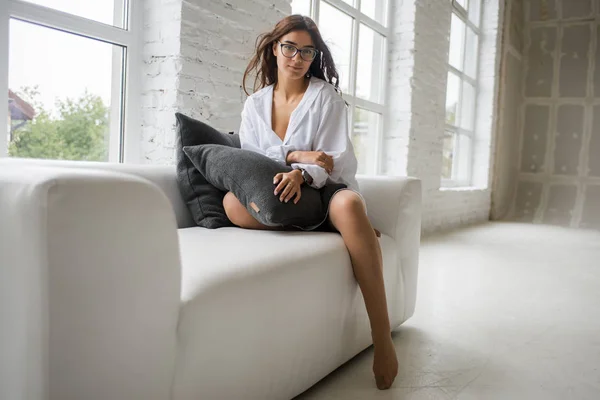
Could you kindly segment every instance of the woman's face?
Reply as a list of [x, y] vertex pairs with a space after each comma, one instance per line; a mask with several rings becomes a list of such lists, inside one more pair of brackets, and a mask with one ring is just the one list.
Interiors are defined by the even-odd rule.
[[290, 79], [301, 79], [306, 75], [312, 62], [316, 56], [317, 51], [309, 33], [305, 31], [293, 31], [283, 36], [273, 44], [273, 52], [277, 59], [277, 66], [280, 73]]

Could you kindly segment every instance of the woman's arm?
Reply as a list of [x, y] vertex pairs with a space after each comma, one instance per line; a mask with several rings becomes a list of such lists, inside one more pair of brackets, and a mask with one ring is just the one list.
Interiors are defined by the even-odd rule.
[[347, 110], [344, 100], [340, 98], [326, 105], [323, 109], [317, 133], [315, 139], [313, 150], [325, 152], [328, 155], [333, 157], [334, 167], [331, 175], [322, 167], [318, 165], [302, 163], [292, 163], [292, 168], [303, 168], [310, 174], [313, 179], [312, 187], [319, 189], [325, 185], [329, 176], [335, 181], [339, 181], [344, 168], [344, 162], [347, 157], [354, 157], [354, 154], [349, 154], [352, 150], [352, 146], [349, 145]]
[[328, 155], [322, 151], [292, 151], [288, 153], [286, 161], [289, 165], [296, 163], [309, 164], [321, 166], [323, 168], [330, 174], [332, 173], [334, 165], [333, 157]]
[[249, 96], [245, 101], [243, 110], [241, 114], [242, 121], [240, 126], [239, 133], [241, 148], [246, 150], [250, 150], [262, 154], [266, 154], [260, 147], [259, 141], [251, 119], [252, 114], [255, 114], [254, 108], [252, 102], [252, 100]]

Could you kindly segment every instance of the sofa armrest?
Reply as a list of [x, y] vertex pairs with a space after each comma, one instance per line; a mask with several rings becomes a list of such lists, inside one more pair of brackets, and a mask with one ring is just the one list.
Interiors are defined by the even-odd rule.
[[170, 397], [176, 350], [176, 331], [180, 301], [181, 275], [176, 221], [170, 203], [159, 189], [145, 180], [116, 172], [13, 165], [0, 167], [0, 321], [0, 398], [63, 399], [165, 399]]
[[421, 232], [421, 202], [422, 196], [420, 180], [408, 177], [368, 176], [359, 175], [357, 178], [361, 192], [366, 201], [368, 216], [374, 228], [391, 237], [396, 241], [404, 296], [404, 306], [401, 315], [391, 316], [393, 326], [399, 324], [413, 315], [415, 307], [418, 271], [418, 261]]
[[420, 233], [421, 215], [421, 183], [418, 179], [406, 177], [374, 176], [366, 176], [358, 175], [357, 179], [361, 193], [366, 200], [369, 218], [374, 227], [397, 241], [403, 246], [410, 246], [415, 243], [414, 236], [412, 244], [406, 237], [407, 233], [416, 231]]

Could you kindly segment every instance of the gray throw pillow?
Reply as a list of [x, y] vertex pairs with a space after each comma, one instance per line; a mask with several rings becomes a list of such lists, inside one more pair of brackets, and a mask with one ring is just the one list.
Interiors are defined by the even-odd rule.
[[306, 230], [315, 229], [326, 220], [329, 201], [335, 190], [346, 188], [343, 184], [328, 185], [322, 189], [318, 190], [306, 185], [302, 185], [302, 195], [300, 200], [296, 205], [292, 200], [287, 203], [279, 201], [279, 196], [273, 195], [276, 185], [272, 182], [276, 174], [282, 172], [290, 172], [293, 168], [281, 164], [263, 155], [252, 151], [217, 145], [197, 145], [183, 148], [184, 152], [205, 179], [221, 191], [231, 191], [246, 208], [254, 218], [265, 225], [274, 227], [297, 228]]
[[240, 147], [239, 135], [221, 133], [208, 125], [180, 113], [176, 113], [177, 124], [176, 145], [177, 181], [182, 198], [187, 205], [196, 224], [203, 227], [212, 229], [221, 227], [234, 226], [227, 217], [222, 203], [225, 193], [209, 183], [186, 156], [183, 152], [183, 147], [205, 144], [217, 144], [232, 147]]

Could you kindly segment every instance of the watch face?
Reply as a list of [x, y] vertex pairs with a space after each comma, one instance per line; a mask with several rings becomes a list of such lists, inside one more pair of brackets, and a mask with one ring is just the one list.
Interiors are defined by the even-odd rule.
[[312, 178], [309, 173], [305, 170], [302, 170], [302, 175], [305, 182], [310, 185], [312, 182]]

